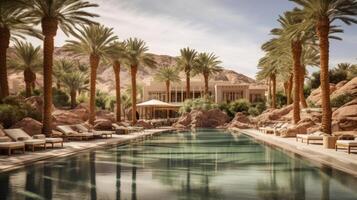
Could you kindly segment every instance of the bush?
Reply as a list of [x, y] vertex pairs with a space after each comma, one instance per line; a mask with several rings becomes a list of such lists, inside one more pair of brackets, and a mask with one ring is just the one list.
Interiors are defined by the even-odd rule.
[[240, 112], [244, 113], [248, 113], [249, 108], [251, 105], [247, 100], [243, 99], [240, 99], [236, 101], [231, 103], [230, 106], [229, 110], [233, 113], [236, 114], [234, 113]]
[[193, 110], [210, 110], [216, 108], [218, 108], [218, 106], [214, 103], [208, 99], [203, 98], [199, 98], [199, 99], [190, 100], [186, 100], [181, 107], [179, 111], [181, 113], [188, 113], [192, 111]]
[[53, 104], [57, 107], [63, 107], [68, 106], [70, 105], [69, 100], [69, 96], [64, 92], [63, 91], [56, 88], [53, 88]]
[[87, 94], [82, 92], [77, 98], [77, 101], [80, 103], [88, 103], [89, 102], [88, 95]]
[[258, 111], [259, 115], [265, 111], [267, 109], [266, 102], [262, 101], [264, 102], [260, 102], [256, 103], [255, 107]]
[[107, 101], [109, 95], [106, 93], [99, 91], [96, 92], [96, 96], [95, 103], [96, 107], [101, 109], [104, 110], [106, 109]]
[[343, 94], [341, 95], [336, 97], [332, 99], [331, 100], [331, 107], [341, 107], [347, 103], [351, 101], [355, 98], [353, 95], [349, 94]]
[[307, 103], [309, 108], [318, 108], [318, 107], [315, 103], [310, 100], [308, 100]]
[[257, 116], [261, 114], [258, 109], [259, 108], [254, 107], [250, 107], [248, 111], [249, 115], [254, 116], [254, 117]]
[[41, 120], [41, 113], [40, 113], [35, 109], [28, 104], [25, 103], [22, 98], [16, 97], [8, 97], [4, 99], [4, 104], [0, 104], [0, 123], [2, 123], [5, 129], [10, 127], [19, 121], [27, 117], [29, 117], [39, 121]]

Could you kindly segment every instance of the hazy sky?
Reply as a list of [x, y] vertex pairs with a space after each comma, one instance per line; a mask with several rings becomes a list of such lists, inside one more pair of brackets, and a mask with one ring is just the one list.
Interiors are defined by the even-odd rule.
[[[131, 37], [137, 37], [146, 41], [151, 53], [175, 56], [179, 55], [179, 49], [189, 46], [200, 51], [215, 52], [223, 62], [223, 66], [244, 74], [254, 77], [257, 70], [257, 63], [259, 59], [263, 54], [260, 48], [261, 44], [270, 38], [269, 31], [273, 28], [278, 26], [277, 19], [278, 15], [294, 7], [294, 3], [284, 0], [89, 0], [100, 5], [99, 7], [91, 10], [100, 15], [96, 20], [109, 27], [113, 27], [116, 33], [122, 40]], [[340, 35], [345, 40], [341, 41], [332, 41], [331, 46], [331, 65], [341, 62], [357, 62], [357, 25], [350, 27], [343, 26], [345, 33]], [[56, 46], [62, 46], [67, 38], [60, 32], [56, 38]]]

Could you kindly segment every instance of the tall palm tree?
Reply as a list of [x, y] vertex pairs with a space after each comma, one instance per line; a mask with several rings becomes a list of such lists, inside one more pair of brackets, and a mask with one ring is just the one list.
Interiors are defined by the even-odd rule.
[[1, 0], [0, 3], [0, 101], [4, 97], [9, 96], [9, 90], [7, 72], [7, 49], [9, 48], [10, 40], [12, 39], [23, 38], [23, 35], [32, 35], [40, 37], [39, 33], [32, 28], [31, 23], [33, 22], [28, 11], [29, 5], [25, 0]]
[[126, 110], [130, 108], [132, 104], [131, 105], [131, 100], [130, 95], [132, 94], [125, 93], [121, 95], [121, 101], [123, 112], [123, 118], [124, 122], [126, 118], [125, 119], [126, 114]]
[[88, 79], [88, 75], [78, 70], [74, 71], [72, 71], [67, 73], [63, 73], [61, 77], [60, 76], [61, 81], [68, 91], [70, 95], [71, 108], [74, 109], [77, 105], [77, 100], [76, 102], [77, 97], [77, 93], [82, 90], [87, 89], [87, 85], [86, 84]]
[[78, 33], [73, 33], [73, 36], [78, 40], [68, 40], [64, 47], [66, 51], [69, 51], [81, 55], [89, 56], [90, 68], [90, 97], [89, 108], [90, 112], [89, 123], [93, 125], [95, 120], [95, 105], [96, 85], [97, 71], [101, 58], [105, 57], [108, 53], [110, 49], [110, 43], [114, 42], [118, 38], [114, 34], [112, 28], [108, 28], [101, 25], [90, 25], [88, 26], [82, 26], [82, 29], [78, 29]]
[[32, 94], [32, 90], [36, 80], [36, 72], [40, 71], [41, 67], [42, 67], [41, 63], [40, 46], [36, 47], [35, 47], [30, 43], [26, 42], [16, 41], [14, 45], [15, 51], [15, 56], [13, 60], [11, 60], [9, 64], [11, 68], [15, 69], [17, 71], [22, 71], [24, 75], [25, 87], [25, 93], [26, 97], [30, 97]]
[[218, 66], [222, 63], [221, 62], [215, 54], [211, 53], [199, 53], [194, 63], [194, 74], [202, 74], [204, 79], [205, 91], [204, 91], [206, 99], [207, 97], [208, 99], [209, 93], [208, 82], [211, 75], [217, 74], [223, 70], [222, 67]]
[[68, 73], [72, 71], [75, 67], [74, 62], [71, 61], [67, 59], [62, 58], [62, 59], [57, 60], [54, 62], [53, 69], [53, 73], [54, 77], [56, 80], [56, 85], [57, 89], [61, 90], [61, 77], [64, 73]]
[[73, 29], [78, 24], [91, 24], [94, 22], [90, 20], [90, 18], [99, 16], [85, 11], [85, 9], [98, 6], [97, 4], [93, 4], [86, 1], [78, 0], [32, 0], [33, 8], [32, 6], [31, 13], [37, 24], [41, 24], [42, 29], [42, 33], [44, 37], [43, 52], [44, 60], [43, 58], [44, 94], [43, 125], [42, 130], [43, 134], [49, 135], [53, 132], [51, 128], [52, 124], [51, 107], [52, 109], [52, 67], [53, 63], [54, 41], [55, 35], [56, 37], [58, 27], [67, 35], [74, 32]]
[[194, 62], [197, 55], [197, 51], [188, 47], [180, 50], [180, 55], [178, 59], [178, 65], [184, 72], [186, 76], [186, 98], [189, 99], [190, 97], [190, 84], [191, 70], [192, 70], [194, 66]]
[[339, 20], [348, 25], [350, 25], [357, 22], [357, 0], [291, 0], [303, 8], [300, 13], [299, 13], [304, 20], [304, 25], [300, 27], [304, 29], [312, 27], [315, 28], [317, 35], [319, 39], [320, 55], [320, 65], [321, 97], [322, 113], [323, 111], [322, 120], [322, 124], [321, 124], [323, 132], [331, 135], [331, 122], [332, 114], [330, 102], [329, 70], [329, 35], [332, 30], [330, 29], [334, 27], [333, 23]]
[[126, 57], [126, 44], [123, 42], [114, 42], [111, 46], [108, 53], [107, 59], [111, 62], [112, 62], [114, 74], [115, 76], [116, 99], [116, 121], [119, 122], [121, 121], [121, 93], [120, 78], [121, 64], [125, 61]]
[[164, 82], [166, 86], [166, 96], [167, 96], [166, 100], [167, 102], [171, 102], [170, 87], [171, 82], [180, 82], [180, 80], [181, 80], [179, 75], [178, 68], [174, 67], [163, 67], [165, 68], [161, 68], [155, 75], [154, 79], [159, 82]]
[[127, 61], [130, 69], [131, 75], [131, 83], [132, 89], [131, 93], [132, 107], [132, 116], [133, 124], [136, 124], [137, 121], [136, 116], [137, 89], [136, 80], [137, 72], [139, 67], [154, 67], [156, 63], [153, 59], [151, 55], [147, 53], [148, 49], [145, 42], [142, 40], [135, 38], [131, 38], [125, 41], [127, 45]]

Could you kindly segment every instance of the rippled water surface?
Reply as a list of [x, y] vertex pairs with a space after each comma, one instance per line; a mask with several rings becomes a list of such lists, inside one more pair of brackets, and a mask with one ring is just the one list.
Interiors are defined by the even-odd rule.
[[115, 148], [84, 153], [72, 157], [44, 162], [13, 172], [0, 175], [0, 199], [74, 199], [78, 200], [85, 199], [126, 199], [130, 200], [143, 199], [159, 200], [184, 199], [240, 199], [249, 200], [262, 199], [266, 200], [275, 199], [289, 200], [320, 199], [334, 199], [338, 200], [357, 199], [357, 179], [327, 167], [319, 167], [294, 155], [286, 153], [256, 142], [247, 136], [215, 130], [199, 130], [194, 132], [169, 133], [144, 142]]

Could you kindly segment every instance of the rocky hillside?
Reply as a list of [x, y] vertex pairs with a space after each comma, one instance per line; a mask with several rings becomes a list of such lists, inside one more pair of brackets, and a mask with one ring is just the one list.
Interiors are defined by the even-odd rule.
[[[176, 62], [175, 57], [164, 55], [152, 55], [158, 64], [155, 68], [141, 67], [138, 73], [138, 78], [139, 84], [143, 85], [149, 83], [157, 70], [159, 68], [167, 66], [175, 66]], [[98, 70], [98, 89], [107, 92], [114, 92], [114, 79], [113, 72], [111, 66], [101, 64]], [[255, 83], [255, 80], [244, 75], [238, 73], [231, 70], [225, 70], [212, 78], [217, 81], [228, 81], [234, 83]], [[83, 63], [88, 63], [88, 57], [84, 56], [77, 56], [71, 53], [66, 52], [61, 48], [56, 48], [54, 54], [54, 59], [59, 59], [63, 58], [71, 60], [78, 60]], [[10, 70], [9, 72], [10, 78], [10, 87], [14, 93], [22, 89], [24, 84], [23, 81], [23, 77], [22, 73], [14, 72]], [[121, 72], [121, 79], [123, 87], [130, 84], [130, 77], [129, 72], [127, 68], [123, 66]], [[8, 55], [10, 60], [14, 57], [13, 54], [13, 49], [10, 48]], [[38, 75], [37, 85], [42, 85], [42, 79], [41, 75]]]

